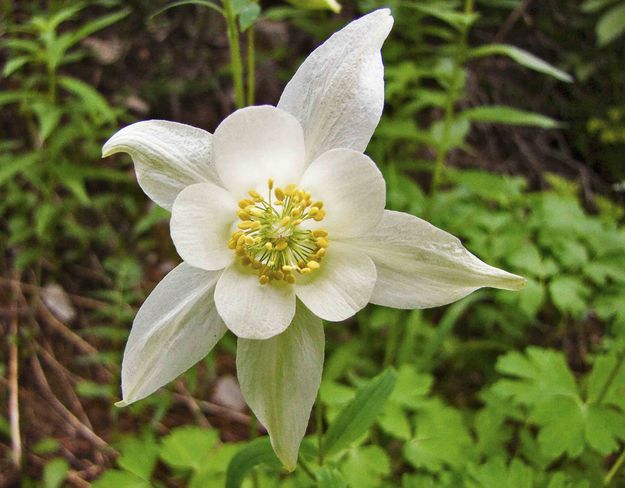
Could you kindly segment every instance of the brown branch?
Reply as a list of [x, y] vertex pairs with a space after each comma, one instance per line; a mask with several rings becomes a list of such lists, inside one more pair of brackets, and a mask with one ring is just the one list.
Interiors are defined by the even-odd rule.
[[[71, 298], [75, 303], [85, 308], [98, 309], [109, 306], [107, 302], [66, 292], [67, 296]], [[0, 277], [0, 285], [9, 286], [16, 284], [22, 289], [31, 293], [40, 294], [43, 288], [39, 286], [25, 283], [18, 280], [8, 278]]]
[[75, 392], [73, 387], [76, 383], [76, 381], [71, 374], [61, 363], [59, 363], [53, 354], [37, 344], [36, 347], [38, 354], [39, 352], [48, 365], [54, 369], [68, 400], [71, 404], [72, 409], [77, 412], [79, 418], [85, 425], [91, 429], [93, 429], [93, 427], [86, 412], [83, 407], [78, 396]]
[[43, 317], [48, 325], [78, 349], [82, 354], [97, 354], [97, 349], [73, 331], [66, 325], [54, 316], [40, 299], [36, 297], [36, 305], [37, 309]]
[[66, 419], [69, 424], [79, 433], [96, 447], [106, 452], [113, 453], [117, 453], [109, 444], [96, 434], [87, 426], [83, 423], [70, 411], [62, 404], [54, 394], [46, 378], [36, 353], [34, 353], [31, 359], [32, 369], [35, 379], [43, 391], [45, 397], [62, 417]]
[[[252, 421], [250, 416], [215, 403], [203, 400], [193, 398], [198, 407], [202, 409], [202, 411], [208, 414], [225, 418], [233, 422], [241, 424], [246, 426], [250, 426]], [[187, 400], [184, 395], [175, 392], [173, 395], [175, 401], [186, 404]], [[259, 431], [263, 430], [259, 426]]]
[[175, 382], [175, 386], [179, 396], [179, 400], [185, 403], [193, 415], [197, 423], [202, 427], [207, 428], [211, 427], [210, 423], [203, 413], [202, 410], [198, 404], [198, 400], [192, 397], [185, 386], [183, 381], [179, 380]]

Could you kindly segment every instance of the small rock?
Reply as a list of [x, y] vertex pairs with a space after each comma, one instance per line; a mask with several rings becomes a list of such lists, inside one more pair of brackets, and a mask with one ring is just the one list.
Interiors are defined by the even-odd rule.
[[246, 404], [237, 381], [233, 375], [224, 375], [218, 379], [213, 393], [211, 399], [214, 402], [220, 405], [242, 412], [246, 410]]
[[62, 322], [69, 322], [74, 319], [76, 315], [76, 311], [63, 288], [57, 284], [47, 284], [42, 291], [42, 300], [49, 310]]

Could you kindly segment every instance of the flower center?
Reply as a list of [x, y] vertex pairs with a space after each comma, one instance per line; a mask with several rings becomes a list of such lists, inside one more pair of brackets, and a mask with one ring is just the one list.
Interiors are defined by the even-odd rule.
[[[278, 187], [274, 188], [274, 182], [271, 178], [268, 182], [268, 198], [266, 199], [253, 189], [248, 192], [250, 198], [241, 200], [237, 214], [240, 220], [228, 243], [229, 248], [234, 250], [243, 265], [258, 271], [259, 281], [263, 285], [275, 280], [294, 284], [297, 274], [309, 274], [319, 269], [329, 243], [327, 231], [320, 229], [311, 230], [300, 227], [305, 220], [322, 221], [325, 215], [322, 201], [313, 202], [310, 193], [290, 184], [283, 189]], [[272, 200], [272, 192], [276, 199]]]

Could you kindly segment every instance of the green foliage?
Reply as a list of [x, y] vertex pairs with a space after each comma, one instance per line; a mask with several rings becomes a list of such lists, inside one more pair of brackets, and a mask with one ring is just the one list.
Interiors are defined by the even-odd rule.
[[8, 58], [3, 73], [10, 88], [0, 93], [0, 105], [16, 114], [15, 126], [20, 139], [4, 141], [0, 156], [0, 189], [6, 196], [0, 204], [0, 215], [5, 225], [0, 226], [0, 235], [5, 235], [10, 246], [25, 249], [16, 256], [17, 268], [35, 265], [43, 258], [50, 258], [57, 244], [68, 240], [83, 246], [88, 242], [107, 242], [112, 231], [110, 224], [99, 234], [90, 232], [86, 223], [88, 216], [106, 222], [107, 205], [101, 200], [93, 200], [87, 187], [94, 182], [125, 182], [127, 177], [113, 168], [95, 168], [92, 163], [99, 159], [102, 138], [109, 135], [121, 114], [90, 84], [64, 73], [68, 66], [82, 60], [87, 54], [79, 43], [86, 37], [117, 22], [128, 14], [128, 9], [101, 16], [70, 29], [65, 26], [85, 8], [85, 3], [75, 3], [50, 13], [34, 15], [12, 29], [0, 43]]
[[346, 405], [339, 415], [335, 418], [324, 437], [323, 444], [325, 452], [330, 455], [345, 448], [368, 430], [370, 426], [381, 411], [384, 403], [393, 390], [396, 378], [395, 373], [391, 370], [387, 370], [358, 391], [354, 399]]
[[601, 15], [598, 20], [596, 26], [596, 33], [599, 46], [605, 46], [613, 42], [625, 32], [625, 2], [614, 0], [586, 0], [581, 7], [584, 12], [593, 13], [602, 11]]
[[[566, 126], [547, 116], [511, 107], [524, 104], [521, 97], [503, 101], [506, 105], [467, 106], [468, 80], [481, 78], [470, 63], [501, 55], [533, 73], [540, 82], [571, 82], [569, 74], [520, 48], [506, 44], [473, 45], [471, 32], [482, 20], [471, 2], [427, 0], [393, 2], [397, 28], [385, 47], [388, 109], [368, 150], [379, 163], [387, 181], [389, 207], [426, 217], [456, 235], [482, 259], [528, 277], [527, 287], [519, 293], [480, 291], [445, 309], [405, 311], [371, 307], [362, 311], [353, 323], [327, 328], [328, 353], [315, 421], [302, 445], [300, 466], [286, 474], [275, 457], [267, 437], [241, 442], [221, 442], [218, 430], [191, 426], [190, 416], [166, 416], [175, 406], [175, 396], [167, 389], [122, 412], [109, 412], [114, 420], [124, 414], [146, 429], [140, 434], [115, 432], [116, 462], [93, 483], [94, 487], [208, 486], [363, 487], [497, 487], [582, 488], [623, 485], [617, 459], [625, 444], [625, 371], [623, 345], [625, 330], [625, 234], [622, 207], [597, 197], [593, 214], [582, 205], [580, 185], [546, 174], [547, 190], [534, 192], [524, 177], [445, 167], [451, 151], [472, 153], [468, 142], [474, 123], [518, 125], [548, 129]], [[125, 118], [91, 82], [70, 70], [73, 64], [88, 57], [79, 40], [124, 18], [126, 10], [104, 13], [95, 19], [82, 2], [47, 13], [34, 13], [9, 30], [2, 41], [6, 90], [0, 93], [0, 106], [11, 113], [27, 137], [0, 141], [0, 237], [15, 254], [14, 267], [35, 269], [41, 261], [61, 274], [62, 267], [96, 253], [102, 285], [92, 296], [106, 303], [88, 314], [89, 326], [77, 332], [100, 345], [100, 353], [74, 359], [77, 366], [99, 364], [114, 372], [109, 384], [80, 380], [74, 388], [85, 404], [109, 405], [116, 399], [121, 353], [135, 309], [150, 288], [137, 255], [157, 248], [152, 229], [169, 217], [162, 208], [143, 209], [139, 199], [125, 190], [126, 172], [98, 163], [101, 143]], [[602, 12], [596, 31], [601, 43], [615, 45], [624, 25], [618, 22], [622, 1], [594, 0], [584, 3], [587, 12]], [[326, 35], [334, 25], [320, 14], [289, 8], [264, 13], [291, 22], [313, 33]], [[252, 1], [231, 1], [230, 30], [253, 38], [253, 27], [261, 14], [260, 5]], [[621, 141], [623, 115], [616, 106], [604, 119], [598, 114], [588, 128], [609, 145]], [[210, 382], [193, 368], [182, 379], [194, 396], [205, 397], [215, 374], [215, 358], [204, 361]], [[70, 466], [54, 457], [43, 467], [44, 486], [61, 486]], [[29, 449], [38, 456], [60, 456], [61, 442], [46, 437]], [[171, 3], [159, 12], [186, 4], [201, 5], [226, 16], [223, 3], [196, 0]], [[520, 8], [519, 0], [483, 0], [475, 3], [490, 9]], [[423, 171], [435, 174], [433, 190], [427, 195], [413, 176]], [[228, 336], [219, 357], [233, 354], [235, 343]], [[9, 437], [8, 422], [0, 417], [0, 433]], [[375, 3], [363, 0], [355, 6], [363, 10]], [[112, 424], [126, 429], [126, 420]]]

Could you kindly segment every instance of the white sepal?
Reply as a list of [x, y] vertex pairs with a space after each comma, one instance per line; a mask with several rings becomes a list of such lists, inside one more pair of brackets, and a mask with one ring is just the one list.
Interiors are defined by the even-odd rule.
[[377, 271], [377, 279], [371, 300], [375, 304], [405, 309], [433, 307], [448, 304], [465, 296], [482, 287], [490, 287], [511, 290], [518, 290], [524, 286], [526, 279], [491, 266], [483, 262], [463, 247], [459, 239], [421, 219], [405, 213], [386, 210], [382, 220], [375, 230], [348, 242], [366, 252], [374, 261]]
[[200, 270], [183, 263], [168, 274], [155, 288], [141, 307], [134, 320], [124, 354], [122, 366], [122, 398], [124, 404], [129, 404], [145, 397], [174, 379], [207, 355], [227, 330], [216, 310], [213, 298], [214, 290], [220, 273]]
[[380, 50], [393, 25], [393, 19], [388, 9], [379, 9], [353, 22], [333, 35], [307, 58], [287, 85], [280, 99], [278, 107], [294, 115], [303, 125], [307, 152], [307, 160], [311, 161], [328, 150], [341, 147], [363, 152], [367, 145], [380, 119], [384, 103], [384, 71]]
[[217, 185], [221, 184], [217, 175], [213, 158], [212, 135], [204, 130], [180, 123], [158, 120], [149, 120], [132, 124], [118, 131], [104, 145], [102, 151], [103, 158], [121, 152], [129, 153], [134, 163], [138, 182], [144, 191], [152, 200], [165, 209], [170, 210], [177, 195], [185, 187], [191, 184], [201, 182], [211, 182]]
[[249, 406], [260, 421], [268, 430], [274, 450], [286, 468], [292, 472], [297, 463], [299, 447], [305, 434], [312, 407], [320, 385], [324, 358], [324, 334], [322, 322], [298, 302], [295, 317], [286, 331], [279, 335], [267, 340], [253, 340], [239, 339], [236, 360], [238, 377], [242, 392]]

